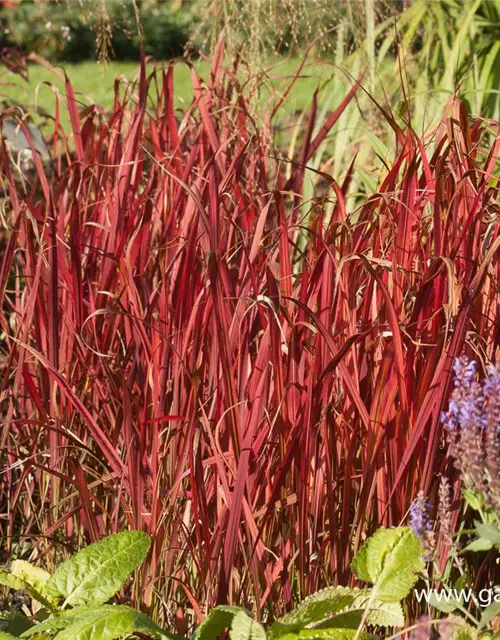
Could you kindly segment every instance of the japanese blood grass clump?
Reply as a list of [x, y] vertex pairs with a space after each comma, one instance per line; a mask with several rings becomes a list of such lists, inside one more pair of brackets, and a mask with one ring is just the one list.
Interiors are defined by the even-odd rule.
[[[394, 148], [375, 177], [376, 190], [346, 198], [356, 167], [354, 160], [334, 177], [321, 167], [330, 207], [317, 198], [304, 216], [309, 161], [329, 135], [335, 135], [338, 119], [359, 89], [358, 82], [317, 128], [316, 96], [293, 164], [278, 158], [272, 144], [272, 120], [262, 129], [251, 119], [236, 73], [223, 71], [219, 47], [206, 85], [192, 72], [195, 100], [182, 113], [174, 110], [172, 68], [147, 75], [144, 65], [138, 85], [117, 86], [112, 114], [93, 106], [81, 112], [70, 82], [55, 112], [51, 176], [47, 176], [34, 153], [37, 175], [26, 191], [17, 189], [5, 149], [2, 154], [3, 182], [9, 196], [8, 229], [3, 239], [0, 276], [2, 458], [0, 527], [7, 560], [22, 534], [21, 552], [43, 554], [52, 570], [55, 542], [65, 542], [74, 548], [120, 530], [142, 530], [151, 536], [151, 551], [140, 569], [141, 581], [129, 589], [131, 606], [144, 607], [160, 625], [175, 620], [179, 631], [219, 603], [241, 603], [260, 619], [283, 614], [304, 598], [334, 583], [352, 586], [351, 561], [369, 533], [401, 523], [420, 488], [429, 496], [437, 490], [436, 475], [446, 465], [440, 417], [451, 381], [453, 357], [477, 347], [491, 360], [498, 347], [499, 226], [498, 221], [498, 123], [471, 119], [463, 102], [451, 103], [440, 126], [422, 138], [383, 109], [379, 111], [394, 131]], [[58, 124], [62, 108], [72, 121], [69, 136]]]
[[[57, 567], [52, 575], [26, 561], [18, 560], [12, 562], [10, 572], [0, 571], [0, 583], [14, 589], [24, 590], [33, 600], [34, 605], [27, 616], [18, 614], [5, 617], [2, 625], [8, 629], [0, 632], [0, 639], [25, 638], [68, 640], [113, 640], [139, 633], [152, 638], [171, 638], [145, 615], [127, 606], [105, 603], [117, 593], [130, 573], [138, 568], [148, 552], [151, 543], [147, 535], [137, 530], [109, 536], [83, 549]], [[417, 536], [411, 528], [380, 529], [362, 547], [353, 560], [353, 570], [359, 579], [371, 585], [369, 588], [329, 587], [305, 599], [297, 608], [274, 621], [267, 630], [241, 607], [221, 605], [211, 610], [192, 635], [193, 640], [215, 640], [227, 629], [233, 640], [345, 640], [356, 638], [367, 640], [373, 637], [366, 629], [384, 629], [404, 626], [404, 615], [400, 602], [407, 597], [423, 569], [423, 549]]]

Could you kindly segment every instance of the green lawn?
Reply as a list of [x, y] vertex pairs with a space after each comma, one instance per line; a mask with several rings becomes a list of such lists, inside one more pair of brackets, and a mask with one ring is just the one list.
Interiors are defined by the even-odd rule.
[[[113, 105], [114, 79], [122, 75], [129, 80], [137, 79], [138, 72], [138, 64], [129, 62], [112, 62], [105, 66], [92, 62], [76, 64], [65, 64], [64, 68], [82, 105], [94, 102], [108, 108]], [[3, 74], [0, 79], [0, 92], [8, 104], [12, 99], [22, 104], [38, 105], [51, 115], [54, 115], [55, 93], [54, 88], [58, 89], [64, 99], [64, 83], [53, 71], [35, 64], [29, 67], [29, 82], [24, 81], [21, 77], [8, 72]], [[307, 65], [283, 107], [282, 115], [305, 108], [309, 105], [315, 88], [332, 74], [332, 66], [326, 62], [321, 64], [313, 63]], [[289, 78], [296, 72], [300, 63], [298, 59], [283, 61], [269, 72], [269, 79], [260, 84], [261, 88], [260, 100], [264, 101], [274, 91], [283, 91]], [[175, 65], [175, 106], [181, 108], [190, 102], [192, 98], [190, 71], [186, 64], [180, 62]], [[197, 62], [196, 67], [198, 72], [202, 77], [206, 78], [210, 69], [207, 62]], [[62, 109], [62, 121], [65, 126], [68, 121]], [[58, 66], [59, 73], [63, 70]]]

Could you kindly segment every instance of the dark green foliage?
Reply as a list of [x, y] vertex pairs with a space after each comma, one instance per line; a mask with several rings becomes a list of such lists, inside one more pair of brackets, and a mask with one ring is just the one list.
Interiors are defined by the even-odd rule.
[[[110, 37], [110, 52], [112, 57], [119, 60], [135, 60], [139, 58], [140, 44], [131, 0], [118, 0], [105, 3], [106, 14], [97, 0], [86, 0], [83, 5], [79, 2], [51, 1], [41, 5], [29, 0], [22, 0], [15, 9], [3, 8], [1, 12], [3, 27], [0, 31], [0, 46], [14, 45], [20, 47], [27, 53], [37, 53], [52, 62], [76, 62], [95, 58], [104, 38]], [[194, 13], [189, 5], [180, 10], [169, 2], [143, 2], [139, 0], [138, 4], [147, 55], [163, 60], [182, 55], [195, 22]]]

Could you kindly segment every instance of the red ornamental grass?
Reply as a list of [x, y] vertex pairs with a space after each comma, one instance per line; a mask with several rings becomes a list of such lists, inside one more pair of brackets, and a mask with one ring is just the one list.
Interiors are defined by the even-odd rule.
[[[380, 525], [399, 525], [420, 488], [434, 500], [445, 457], [440, 415], [447, 401], [454, 359], [469, 343], [488, 360], [497, 358], [499, 261], [497, 154], [500, 143], [497, 124], [470, 121], [465, 105], [456, 100], [440, 128], [424, 140], [386, 115], [397, 136], [396, 151], [377, 192], [366, 196], [354, 213], [345, 199], [353, 166], [341, 184], [330, 179], [335, 206], [330, 218], [318, 202], [305, 223], [299, 205], [304, 170], [298, 165], [289, 180], [250, 115], [234, 75], [223, 73], [218, 52], [207, 87], [193, 72], [194, 100], [181, 117], [173, 108], [173, 69], [156, 72], [117, 96], [111, 116], [92, 108], [80, 115], [69, 81], [66, 104], [57, 107], [52, 175], [47, 178], [35, 154], [37, 177], [29, 194], [18, 187], [5, 148], [2, 153], [4, 180], [10, 202], [10, 235], [3, 241], [0, 277], [2, 348], [2, 517], [0, 524], [8, 551], [20, 536], [32, 542], [33, 557], [55, 547], [59, 552], [123, 528], [145, 529], [154, 539], [132, 600], [173, 625], [179, 604], [198, 620], [207, 607], [228, 600], [277, 615], [299, 598], [324, 586], [351, 581], [349, 562], [367, 534]], [[313, 138], [311, 122], [299, 158], [306, 165], [358, 87]], [[69, 110], [73, 140], [70, 154], [57, 117], [63, 107]], [[296, 244], [298, 229], [305, 224], [308, 241], [303, 250]]]

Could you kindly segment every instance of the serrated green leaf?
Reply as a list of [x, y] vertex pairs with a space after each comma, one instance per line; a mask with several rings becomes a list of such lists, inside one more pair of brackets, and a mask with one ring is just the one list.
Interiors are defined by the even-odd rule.
[[234, 615], [231, 623], [230, 634], [231, 640], [266, 640], [266, 633], [261, 624], [252, 619], [245, 611], [241, 610]]
[[351, 629], [357, 629], [360, 625], [364, 611], [360, 609], [347, 609], [346, 613], [341, 613], [326, 621], [321, 623], [317, 628], [322, 629], [334, 628]]
[[[360, 594], [356, 597], [351, 605], [344, 611], [337, 614], [325, 622], [320, 624], [320, 628], [325, 628], [336, 627], [357, 629], [361, 622], [364, 613], [370, 599], [370, 590], [360, 590]], [[381, 602], [376, 600], [371, 603], [369, 612], [366, 621], [367, 624], [381, 627], [399, 627], [404, 626], [405, 619], [401, 605], [398, 603]]]
[[495, 544], [500, 544], [500, 531], [496, 525], [490, 523], [475, 522], [476, 529], [481, 539], [487, 540]]
[[[356, 630], [349, 628], [331, 628], [327, 629], [307, 629], [296, 632], [288, 633], [280, 637], [281, 640], [352, 640], [356, 634]], [[374, 636], [363, 632], [358, 635], [359, 640], [373, 640]]]
[[493, 548], [493, 543], [489, 540], [484, 539], [482, 538], [478, 538], [466, 546], [462, 551], [463, 552], [471, 551], [476, 552], [487, 551]]
[[25, 590], [25, 588], [29, 586], [25, 581], [7, 572], [0, 568], [0, 584], [1, 584], [15, 590]]
[[34, 588], [43, 595], [44, 588], [51, 576], [48, 572], [41, 568], [35, 566], [29, 562], [22, 560], [13, 560], [10, 570], [12, 575], [16, 576], [23, 580]]
[[57, 640], [113, 640], [129, 634], [137, 632], [146, 634], [151, 637], [166, 640], [171, 640], [169, 636], [149, 618], [140, 612], [123, 605], [106, 605], [96, 608], [86, 608], [72, 610], [51, 619], [50, 624], [48, 619], [21, 636], [31, 638], [34, 633], [53, 631], [58, 631], [56, 636]]
[[58, 566], [45, 587], [45, 593], [50, 597], [65, 597], [63, 606], [94, 605], [103, 604], [113, 596], [122, 586], [126, 579], [144, 560], [149, 550], [150, 544], [150, 537], [140, 531], [127, 531], [109, 536], [83, 549]]
[[244, 611], [242, 608], [228, 605], [222, 605], [212, 608], [206, 617], [193, 633], [193, 640], [212, 640], [220, 635], [225, 629], [230, 628], [233, 619], [239, 612]]
[[270, 638], [275, 638], [302, 629], [306, 626], [311, 624], [320, 622], [332, 616], [337, 612], [342, 611], [351, 604], [358, 593], [354, 590], [346, 587], [337, 586], [324, 589], [310, 596], [300, 603], [298, 607], [292, 611], [279, 618], [272, 626], [269, 634]]
[[495, 617], [500, 615], [500, 602], [495, 601], [484, 610], [481, 617], [481, 626], [487, 625]]
[[429, 598], [429, 604], [433, 607], [439, 611], [446, 613], [451, 613], [455, 611], [460, 605], [461, 607], [461, 602], [451, 596], [444, 600], [437, 597], [435, 592], [432, 592]]
[[38, 593], [54, 606], [57, 602], [57, 598], [49, 597], [45, 595], [45, 587], [51, 576], [51, 574], [43, 569], [23, 560], [14, 560], [11, 565], [10, 570], [12, 575], [21, 579], [32, 587]]
[[21, 637], [31, 637], [37, 634], [46, 632], [50, 634], [66, 628], [70, 625], [77, 619], [84, 618], [96, 610], [92, 607], [78, 607], [78, 608], [54, 615], [35, 625], [23, 633]]
[[[367, 619], [367, 624], [385, 627], [403, 626], [405, 621], [403, 610], [399, 602], [385, 602], [375, 599], [371, 604]], [[352, 609], [358, 609], [364, 611], [368, 603], [371, 594], [371, 590], [365, 590], [357, 596], [351, 606]]]
[[397, 602], [406, 597], [418, 579], [418, 575], [424, 568], [425, 564], [423, 560], [424, 550], [418, 538], [411, 528], [405, 527], [390, 529], [381, 528], [367, 541], [353, 559], [352, 567], [359, 579], [373, 584], [373, 592], [376, 599], [388, 602]]
[[484, 504], [484, 499], [482, 495], [476, 492], [466, 489], [462, 489], [462, 494], [464, 498], [469, 505], [474, 510], [479, 511]]
[[498, 528], [497, 512], [493, 509], [489, 507], [483, 509], [482, 514], [483, 522], [493, 524]]
[[298, 632], [296, 633], [287, 633], [280, 636], [280, 640], [298, 640]]
[[[352, 640], [355, 636], [357, 632], [355, 629], [333, 628], [327, 629], [306, 629], [301, 631], [297, 634], [298, 640]], [[375, 637], [362, 631], [357, 637], [361, 640], [371, 640]]]
[[31, 597], [50, 610], [54, 609], [52, 603], [28, 583], [19, 577], [0, 569], [0, 584], [1, 584], [15, 590], [23, 591]]
[[454, 628], [452, 632], [452, 640], [475, 640], [478, 636], [477, 631], [468, 625], [458, 627]]
[[[284, 640], [284, 636], [299, 630], [308, 625], [313, 625], [317, 628], [326, 629], [336, 628], [351, 629], [357, 629], [371, 595], [371, 590], [367, 589], [351, 588], [337, 586], [324, 589], [308, 597], [293, 611], [279, 618], [273, 625], [269, 633], [269, 639], [278, 638]], [[404, 626], [404, 616], [401, 606], [397, 603], [389, 603], [376, 600], [372, 603], [366, 623], [383, 627]]]
[[[360, 626], [365, 609], [352, 609], [336, 616], [330, 620], [320, 625], [319, 629], [339, 628], [356, 630]], [[404, 625], [404, 616], [400, 608], [401, 615], [397, 618], [396, 624], [396, 618], [389, 616], [382, 610], [371, 608], [365, 621], [367, 625], [386, 627], [399, 627]], [[392, 605], [396, 604], [400, 607], [399, 603], [389, 603]]]

